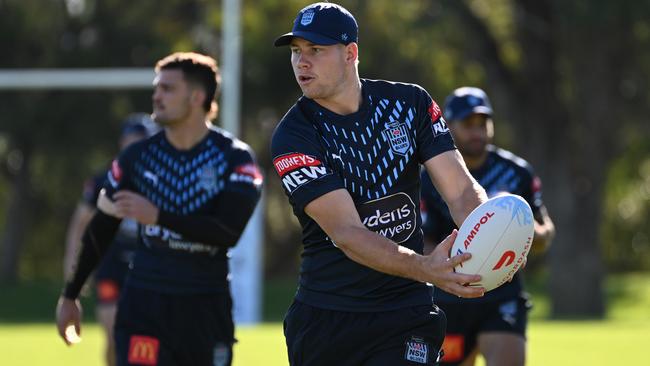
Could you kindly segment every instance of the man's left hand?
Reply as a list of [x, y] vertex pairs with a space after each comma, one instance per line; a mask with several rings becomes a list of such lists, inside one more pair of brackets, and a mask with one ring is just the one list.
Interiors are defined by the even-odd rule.
[[155, 205], [143, 196], [127, 190], [123, 190], [116, 192], [113, 196], [113, 198], [119, 217], [124, 217], [131, 218], [142, 224], [149, 225], [156, 224], [158, 218], [159, 210]]

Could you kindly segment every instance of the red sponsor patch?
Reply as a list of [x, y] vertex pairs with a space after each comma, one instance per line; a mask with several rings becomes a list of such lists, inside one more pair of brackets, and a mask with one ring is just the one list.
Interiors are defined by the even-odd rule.
[[119, 183], [122, 177], [122, 170], [120, 166], [119, 165], [118, 160], [113, 160], [112, 164], [111, 165], [111, 174], [115, 182]]
[[443, 362], [458, 362], [464, 359], [464, 339], [463, 335], [459, 334], [447, 334], [443, 342], [442, 348], [444, 352], [444, 355], [442, 359]]
[[234, 168], [235, 173], [251, 177], [254, 184], [258, 184], [262, 183], [263, 177], [257, 166], [253, 163], [243, 164]]
[[432, 122], [436, 121], [441, 117], [442, 113], [440, 108], [435, 101], [432, 101], [432, 102], [428, 108], [428, 112], [431, 118]]
[[147, 336], [133, 335], [130, 339], [130, 343], [128, 355], [128, 361], [130, 364], [147, 365], [156, 365], [158, 360], [159, 340], [155, 338]]
[[313, 166], [317, 166], [321, 165], [321, 162], [315, 158], [311, 156], [300, 153], [291, 153], [284, 155], [280, 156], [274, 159], [273, 163], [275, 168], [277, 172], [280, 176], [284, 176], [288, 172], [303, 167]]
[[115, 281], [106, 279], [98, 281], [96, 285], [98, 301], [102, 302], [115, 302], [119, 297], [119, 286]]
[[531, 189], [533, 193], [537, 193], [537, 192], [541, 191], [542, 187], [541, 179], [537, 176], [535, 176], [532, 181], [531, 185]]

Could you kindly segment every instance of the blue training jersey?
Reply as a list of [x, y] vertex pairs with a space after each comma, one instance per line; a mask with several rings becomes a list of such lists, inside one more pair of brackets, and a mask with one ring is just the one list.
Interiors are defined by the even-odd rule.
[[[535, 217], [539, 217], [540, 209], [543, 205], [540, 180], [534, 173], [530, 164], [523, 159], [503, 149], [488, 144], [488, 155], [484, 164], [477, 169], [470, 170], [471, 174], [486, 191], [489, 197], [505, 192], [519, 195], [525, 199], [531, 207]], [[423, 227], [424, 233], [436, 243], [440, 243], [445, 238], [457, 227], [453, 220], [446, 204], [433, 185], [427, 173], [422, 171], [422, 183]], [[482, 302], [517, 296], [523, 290], [520, 276], [517, 272], [512, 281], [486, 293], [484, 297], [471, 299], [465, 299], [436, 288], [434, 292], [434, 302]]]
[[[144, 196], [161, 210], [177, 215], [214, 215], [221, 196], [233, 192], [249, 195], [256, 201], [260, 194], [262, 179], [250, 147], [227, 132], [216, 127], [211, 127], [206, 137], [189, 150], [176, 150], [166, 138], [164, 131], [127, 148], [113, 164], [108, 174], [107, 194], [110, 198], [118, 190], [130, 190]], [[137, 248], [126, 285], [167, 293], [211, 293], [228, 292], [228, 257], [226, 248], [188, 240], [181, 234], [160, 225], [140, 225], [141, 244]]]
[[362, 79], [362, 102], [357, 112], [343, 116], [327, 110], [309, 98], [302, 96], [283, 118], [275, 130], [272, 140], [273, 164], [302, 228], [303, 249], [299, 284], [296, 299], [316, 307], [345, 311], [382, 311], [431, 303], [431, 291], [425, 284], [379, 272], [351, 260], [335, 245], [317, 223], [304, 212], [305, 206], [313, 200], [333, 190], [346, 189], [353, 199], [361, 219], [367, 228], [421, 254], [423, 241], [419, 211], [419, 165], [442, 152], [456, 149], [438, 107], [425, 90], [417, 85]]

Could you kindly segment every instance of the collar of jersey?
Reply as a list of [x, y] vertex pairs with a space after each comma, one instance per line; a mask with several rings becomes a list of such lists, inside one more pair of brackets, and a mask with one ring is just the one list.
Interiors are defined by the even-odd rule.
[[346, 115], [341, 115], [331, 111], [320, 105], [312, 99], [303, 96], [302, 99], [311, 110], [317, 113], [321, 113], [327, 120], [327, 121], [345, 126], [347, 126], [352, 122], [361, 122], [366, 114], [369, 109], [370, 111], [370, 101], [368, 95], [368, 87], [364, 79], [361, 79], [362, 85], [362, 101], [360, 107], [356, 112]]

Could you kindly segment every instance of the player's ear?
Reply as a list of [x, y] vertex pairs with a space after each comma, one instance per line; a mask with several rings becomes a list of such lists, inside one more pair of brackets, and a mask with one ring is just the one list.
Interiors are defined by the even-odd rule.
[[352, 42], [345, 46], [345, 56], [346, 62], [353, 63], [358, 59], [358, 47], [357, 43], [353, 42]]
[[202, 106], [206, 97], [206, 93], [200, 88], [194, 88], [191, 93], [190, 100], [192, 105], [198, 106]]

